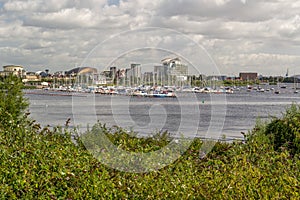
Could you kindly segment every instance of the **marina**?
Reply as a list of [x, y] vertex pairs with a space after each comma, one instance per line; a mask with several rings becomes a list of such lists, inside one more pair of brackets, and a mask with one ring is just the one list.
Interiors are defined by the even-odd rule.
[[83, 87], [80, 85], [70, 87], [60, 86], [56, 88], [51, 88], [47, 87], [42, 89], [24, 90], [25, 94], [48, 95], [53, 95], [70, 96], [86, 94], [116, 95], [134, 96], [143, 97], [167, 97], [176, 98], [176, 93], [193, 93], [216, 94], [230, 94], [237, 93], [243, 91], [251, 92], [268, 93], [278, 94], [282, 92], [285, 93], [293, 93], [297, 94], [300, 88], [295, 84], [286, 84], [281, 86], [277, 83], [277, 89], [274, 85], [264, 84], [255, 85], [239, 86], [219, 86], [192, 87], [189, 85], [181, 87], [182, 86], [158, 86], [142, 85], [134, 87], [118, 86], [87, 86]]
[[[71, 126], [76, 127], [80, 124], [74, 122], [74, 111], [82, 112], [82, 115], [93, 115], [85, 112], [93, 103], [95, 116], [102, 123], [107, 124], [107, 126], [119, 126], [139, 132], [142, 135], [148, 135], [156, 131], [168, 131], [171, 133], [176, 133], [181, 125], [186, 132], [191, 133], [194, 128], [188, 120], [199, 116], [199, 124], [197, 128], [198, 136], [204, 138], [211, 138], [218, 139], [223, 137], [227, 140], [243, 139], [241, 132], [246, 132], [252, 130], [257, 120], [257, 119], [268, 120], [271, 116], [275, 116], [279, 117], [284, 110], [294, 103], [300, 104], [300, 97], [298, 93], [294, 93], [293, 85], [289, 83], [285, 89], [281, 88], [277, 95], [271, 85], [259, 86], [265, 90], [262, 92], [258, 86], [253, 86], [251, 90], [247, 87], [232, 87], [233, 92], [229, 94], [225, 93], [201, 93], [181, 88], [174, 91], [177, 98], [145, 98], [141, 91], [139, 95], [131, 93], [124, 93], [104, 94], [87, 91], [83, 92], [76, 92], [37, 90], [27, 91], [25, 92], [30, 101], [30, 108], [31, 116], [43, 125], [52, 127], [58, 125], [63, 125], [68, 118], [71, 118]], [[210, 126], [214, 115], [224, 121], [222, 128], [222, 132], [218, 134], [208, 132]], [[224, 120], [217, 111], [225, 108], [226, 114]], [[199, 109], [199, 113], [195, 113], [195, 107]], [[224, 97], [224, 100], [218, 100], [218, 97]], [[81, 126], [86, 126], [86, 124], [81, 124]], [[127, 90], [123, 88], [123, 92]], [[186, 111], [184, 114], [182, 110]]]

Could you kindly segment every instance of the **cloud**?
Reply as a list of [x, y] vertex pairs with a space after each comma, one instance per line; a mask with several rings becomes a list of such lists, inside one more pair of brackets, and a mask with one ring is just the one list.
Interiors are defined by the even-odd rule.
[[84, 8], [92, 10], [98, 10], [104, 6], [105, 4], [106, 6], [106, 1], [104, 0], [87, 0], [83, 1], [63, 0], [50, 0], [46, 1], [42, 0], [11, 0], [9, 1], [4, 1], [4, 5], [3, 6], [6, 11], [14, 12], [18, 12], [25, 13], [29, 11], [34, 12], [57, 12], [63, 9], [74, 8], [75, 8], [79, 9]]
[[34, 11], [38, 9], [38, 1], [9, 1], [5, 3], [4, 6], [3, 6], [6, 11], [22, 11], [27, 10]]
[[187, 16], [193, 18], [205, 18], [203, 19], [212, 18], [220, 18], [225, 20], [240, 21], [262, 21], [270, 19], [276, 10], [277, 6], [273, 6], [273, 4], [268, 2], [255, 0], [249, 1], [246, 4], [239, 0], [200, 0], [196, 1], [192, 0], [187, 0], [183, 1], [179, 0], [165, 0], [160, 8], [159, 13], [162, 16]]
[[[170, 0], [84, 0], [0, 0], [0, 65], [13, 64], [23, 64], [31, 70], [38, 70], [41, 65], [54, 70], [59, 70], [63, 67], [67, 70], [77, 63], [81, 63], [93, 48], [103, 41], [123, 31], [134, 30], [150, 26], [168, 28], [181, 32], [191, 39], [202, 45], [217, 63], [222, 73], [249, 70], [272, 74], [282, 73], [289, 66], [296, 69], [300, 64], [299, 56], [300, 48], [300, 19], [299, 15], [300, 1], [288, 0], [284, 1], [280, 0]], [[153, 45], [158, 44], [166, 44], [169, 49], [175, 51], [182, 49], [191, 54], [196, 54], [188, 45], [167, 35], [157, 33], [143, 37], [133, 33], [124, 40], [129, 49], [139, 44]], [[103, 56], [109, 60], [115, 59], [111, 57], [121, 44], [112, 42]], [[168, 55], [158, 51], [155, 55], [159, 63], [159, 55]], [[141, 51], [126, 57], [132, 59], [135, 55], [140, 55]], [[149, 58], [153, 58], [154, 53], [149, 51]]]
[[31, 16], [27, 17], [24, 21], [24, 25], [27, 26], [32, 26], [48, 28], [61, 29], [83, 28], [90, 28], [95, 27], [99, 25], [101, 21], [91, 10], [85, 8], [78, 10], [75, 8], [72, 8], [68, 9], [64, 9], [54, 13], [49, 13], [45, 14], [39, 13], [34, 14]]
[[280, 28], [279, 33], [284, 36], [289, 37], [299, 37], [300, 33], [300, 16], [298, 15], [295, 16], [287, 20], [280, 25]]

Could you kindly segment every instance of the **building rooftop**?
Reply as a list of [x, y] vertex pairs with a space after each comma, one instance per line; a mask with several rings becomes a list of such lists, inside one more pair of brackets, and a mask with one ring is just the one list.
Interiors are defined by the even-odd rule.
[[66, 71], [65, 74], [68, 75], [77, 74], [75, 75], [86, 74], [90, 73], [95, 74], [97, 73], [97, 69], [96, 68], [86, 67], [80, 67], [72, 69], [70, 71]]

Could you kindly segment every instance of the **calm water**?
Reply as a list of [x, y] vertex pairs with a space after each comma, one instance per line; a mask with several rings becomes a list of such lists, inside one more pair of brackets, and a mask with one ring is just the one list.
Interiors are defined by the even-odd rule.
[[72, 126], [80, 126], [85, 130], [87, 124], [94, 124], [97, 120], [110, 126], [116, 125], [137, 131], [140, 135], [150, 134], [154, 132], [167, 130], [173, 134], [183, 134], [187, 136], [196, 136], [210, 138], [218, 138], [225, 135], [227, 139], [242, 138], [241, 132], [246, 132], [254, 127], [257, 117], [266, 120], [271, 116], [280, 116], [285, 109], [294, 102], [299, 104], [300, 100], [300, 94], [294, 94], [291, 89], [284, 89], [278, 95], [271, 92], [260, 93], [255, 91], [250, 92], [242, 91], [228, 95], [188, 94], [179, 94], [178, 98], [145, 98], [121, 96], [88, 95], [86, 96], [57, 96], [26, 94], [30, 101], [30, 107], [31, 117], [35, 119], [43, 125], [51, 125], [49, 126], [63, 125], [68, 118], [72, 119]]

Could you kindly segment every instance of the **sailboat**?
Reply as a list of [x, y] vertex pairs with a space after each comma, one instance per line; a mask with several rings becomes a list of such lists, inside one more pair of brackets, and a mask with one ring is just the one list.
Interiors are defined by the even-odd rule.
[[[287, 69], [287, 72], [285, 77], [282, 82], [284, 82], [285, 78], [287, 78], [289, 75], [289, 69]], [[287, 85], [285, 84], [281, 86], [282, 89], [286, 89], [287, 87]]]
[[277, 77], [277, 89], [273, 92], [276, 94], [280, 94], [279, 85], [279, 77]]
[[298, 85], [298, 79], [297, 82], [297, 87], [296, 84], [296, 75], [294, 75], [294, 93], [297, 94], [298, 94], [298, 89], [297, 91], [298, 87], [297, 88]]

